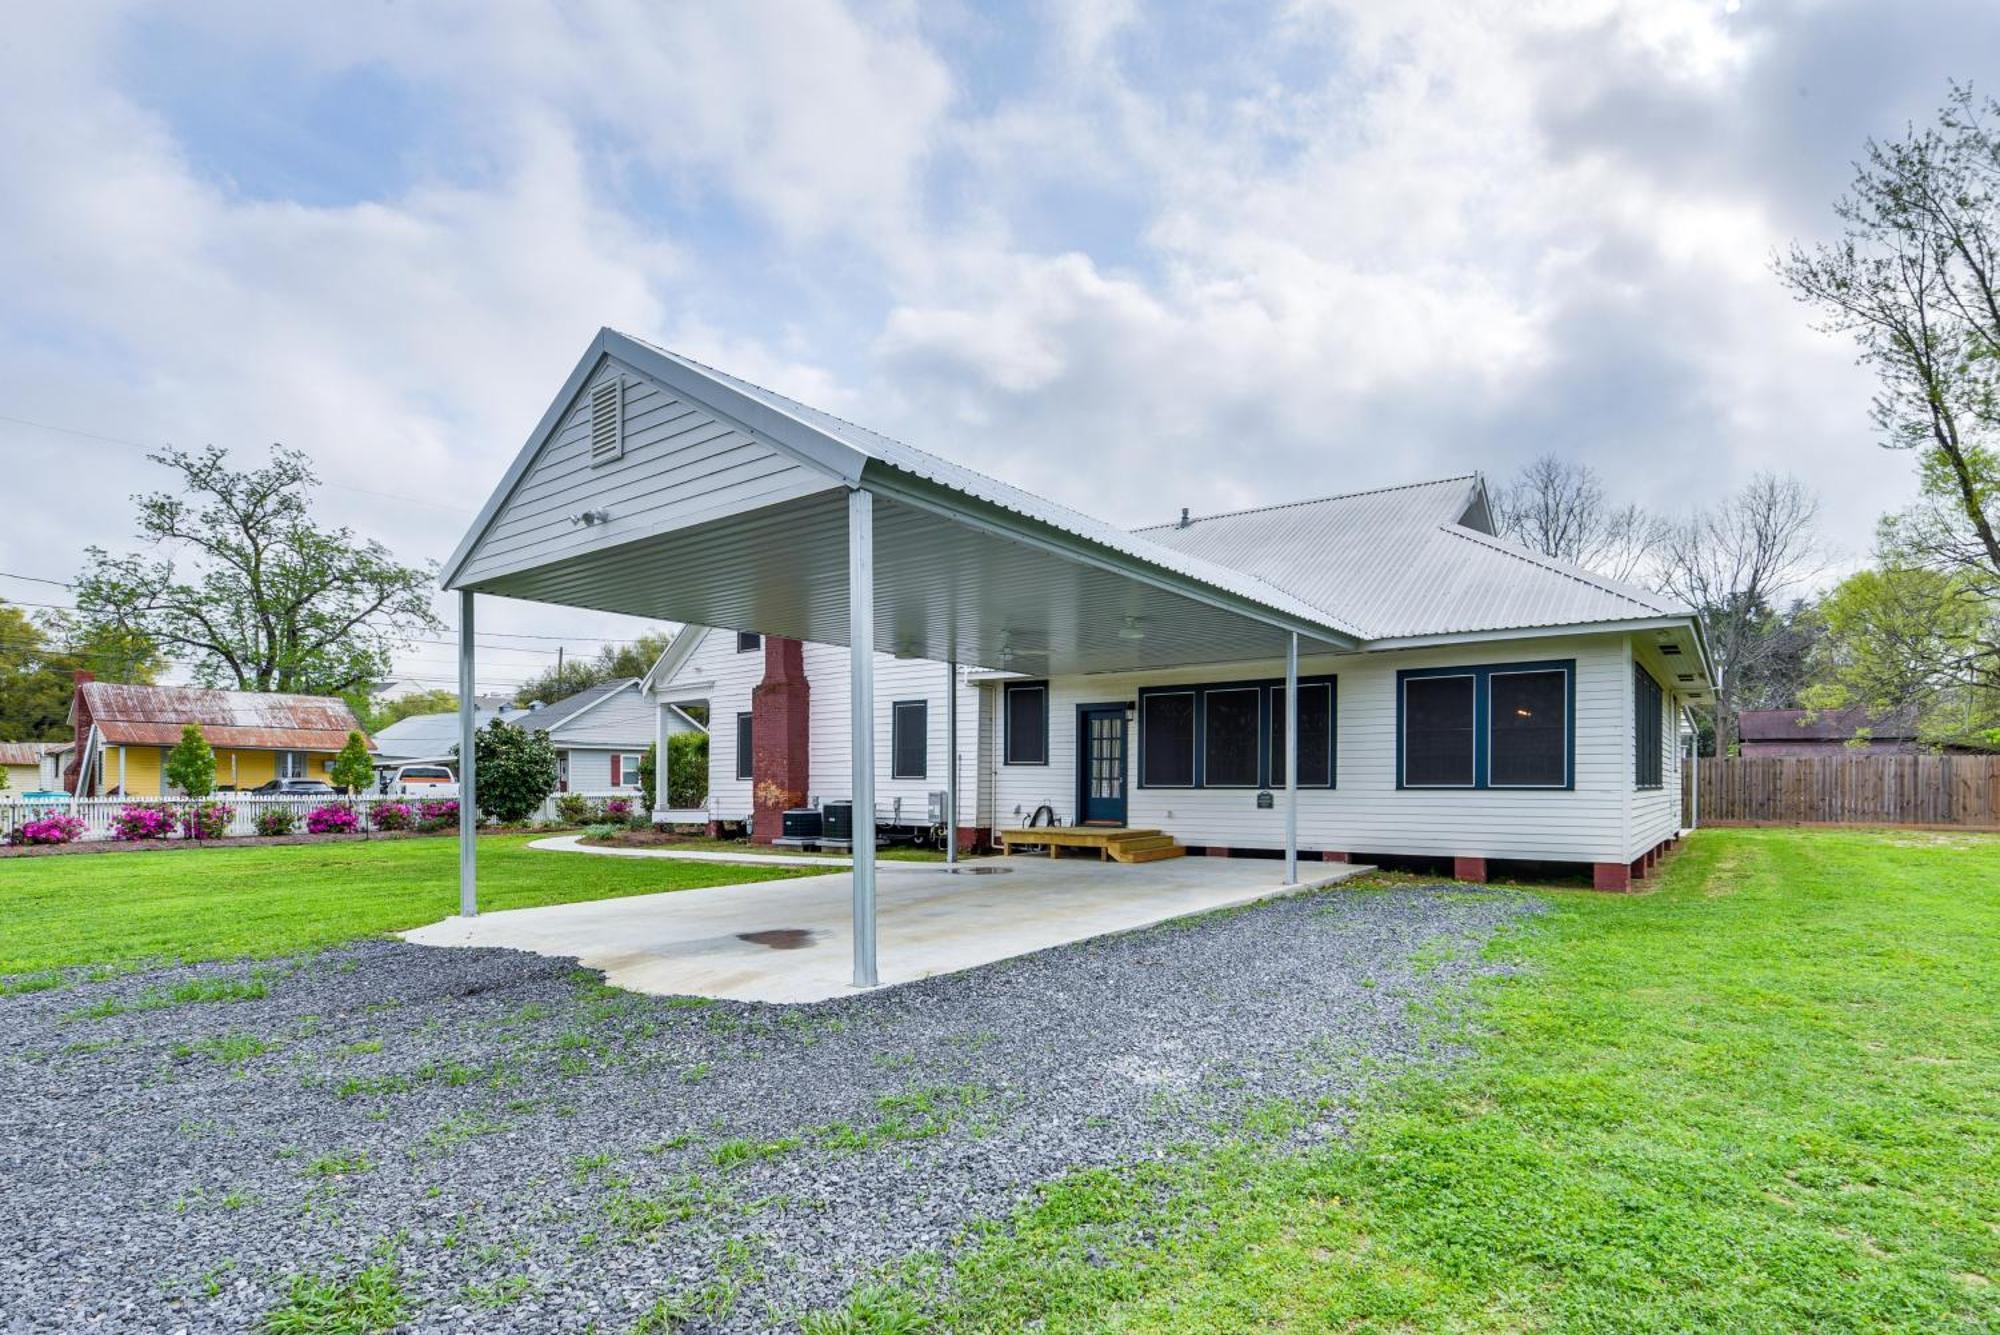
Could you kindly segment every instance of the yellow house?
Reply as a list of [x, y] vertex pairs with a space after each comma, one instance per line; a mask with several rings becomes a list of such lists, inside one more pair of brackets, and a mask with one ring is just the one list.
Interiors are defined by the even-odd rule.
[[251, 791], [272, 780], [288, 778], [329, 780], [329, 764], [359, 724], [345, 702], [333, 697], [230, 691], [180, 686], [142, 686], [97, 682], [80, 673], [69, 717], [77, 737], [63, 785], [81, 796], [169, 797], [164, 781], [165, 759], [189, 723], [198, 726], [216, 755], [216, 786], [219, 791]]

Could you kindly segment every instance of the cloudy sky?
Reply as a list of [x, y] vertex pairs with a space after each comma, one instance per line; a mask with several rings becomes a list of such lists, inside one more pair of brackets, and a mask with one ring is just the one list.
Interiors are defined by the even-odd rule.
[[[0, 598], [56, 604], [80, 563], [85, 545], [130, 542], [131, 494], [163, 480], [140, 446], [222, 444], [247, 463], [276, 440], [307, 451], [327, 481], [322, 510], [417, 560], [445, 557], [598, 326], [627, 329], [1113, 520], [1134, 522], [1479, 469], [1498, 479], [1542, 451], [1590, 462], [1619, 496], [1674, 510], [1767, 468], [1800, 472], [1822, 493], [1828, 541], [1850, 559], [1865, 555], [1875, 515], [1910, 496], [1908, 460], [1877, 449], [1866, 418], [1869, 381], [1769, 276], [1770, 255], [1793, 237], [1820, 238], [1865, 137], [1895, 134], [2000, 48], [2000, 7], [1987, 0], [1294, 0], [1290, 3], [998, 5], [913, 4], [399, 3], [32, 6], [0, 31]], [[548, 633], [585, 652], [634, 622], [496, 603], [485, 678], [504, 686], [545, 662]], [[446, 680], [452, 651], [414, 645], [407, 670]]]

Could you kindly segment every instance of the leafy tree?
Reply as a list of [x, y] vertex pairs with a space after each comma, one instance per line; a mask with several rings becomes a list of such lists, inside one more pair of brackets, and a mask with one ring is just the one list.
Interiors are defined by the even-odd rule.
[[[2000, 124], [2000, 101], [1975, 99], [1968, 86], [1953, 85], [1935, 125], [1911, 129], [1895, 143], [1868, 142], [1850, 192], [1834, 205], [1844, 231], [1838, 243], [1793, 248], [1778, 263], [1778, 273], [1798, 298], [1820, 310], [1828, 328], [1851, 335], [1879, 380], [1873, 415], [1885, 448], [1911, 451], [1917, 459], [1921, 498], [1915, 507], [1885, 521], [1880, 545], [1892, 564], [1921, 566], [1955, 578], [1961, 594], [1991, 605], [2000, 601]], [[1970, 642], [1967, 669], [1988, 687], [2000, 688], [2000, 641], [1990, 619]]]
[[657, 790], [658, 747], [655, 743], [648, 745], [641, 758], [640, 769], [640, 784], [642, 791], [643, 811], [649, 813], [655, 809], [655, 795]]
[[83, 668], [106, 680], [151, 684], [162, 662], [157, 651], [147, 640], [109, 628], [87, 632], [59, 614], [33, 620], [17, 608], [0, 602], [0, 735], [12, 740], [58, 741], [72, 735], [66, 718], [74, 687], [73, 673]]
[[400, 565], [381, 543], [358, 539], [350, 529], [321, 529], [308, 514], [308, 499], [317, 481], [302, 453], [276, 446], [263, 467], [233, 472], [223, 451], [211, 446], [197, 455], [171, 448], [149, 457], [180, 474], [181, 494], [155, 493], [136, 497], [140, 535], [161, 555], [112, 555], [97, 546], [87, 549], [89, 562], [75, 586], [79, 620], [90, 629], [140, 635], [189, 665], [197, 681], [248, 690], [338, 694], [387, 675], [393, 653], [418, 632], [441, 627], [430, 606], [436, 570]]
[[216, 772], [216, 757], [198, 725], [188, 724], [182, 730], [181, 738], [165, 759], [165, 772], [168, 783], [193, 798], [206, 798], [214, 792]]
[[365, 792], [372, 784], [374, 776], [373, 761], [364, 736], [360, 731], [350, 731], [342, 748], [329, 767], [329, 776], [334, 786], [350, 794]]
[[699, 732], [687, 732], [669, 735], [667, 765], [667, 808], [689, 811], [706, 803], [708, 793], [708, 734]]
[[1993, 613], [1960, 576], [1923, 568], [1891, 566], [1861, 571], [1845, 579], [1822, 599], [1817, 611], [1826, 628], [1820, 680], [1806, 691], [1804, 702], [1813, 709], [1863, 708], [1875, 714], [1907, 711], [1915, 714], [1920, 738], [1927, 743], [2000, 748], [2000, 694], [1972, 671], [1982, 639], [1994, 634]]
[[671, 642], [672, 636], [667, 631], [642, 635], [628, 643], [602, 645], [594, 657], [583, 659], [566, 658], [527, 680], [515, 693], [516, 703], [522, 705], [538, 700], [549, 703], [609, 681], [638, 677], [643, 678]]
[[[481, 812], [504, 824], [517, 824], [528, 820], [558, 785], [558, 761], [555, 745], [545, 732], [512, 727], [497, 719], [475, 733], [475, 782], [477, 803]], [[451, 750], [455, 760], [459, 751], [455, 745]]]
[[1596, 472], [1588, 466], [1545, 454], [1524, 467], [1514, 478], [1492, 491], [1496, 525], [1502, 535], [1532, 550], [1622, 581], [1637, 578], [1665, 539], [1665, 522], [1634, 504], [1615, 506], [1606, 496]]
[[405, 718], [421, 715], [457, 712], [458, 698], [455, 692], [447, 689], [432, 689], [378, 702], [372, 698], [356, 693], [346, 698], [368, 732], [377, 732]]
[[1669, 526], [1661, 551], [1662, 582], [1667, 591], [1698, 612], [1718, 676], [1715, 729], [1718, 754], [1730, 754], [1736, 741], [1736, 717], [1747, 685], [1782, 642], [1769, 635], [1772, 602], [1819, 569], [1814, 543], [1817, 502], [1798, 480], [1764, 473], [1736, 493]]

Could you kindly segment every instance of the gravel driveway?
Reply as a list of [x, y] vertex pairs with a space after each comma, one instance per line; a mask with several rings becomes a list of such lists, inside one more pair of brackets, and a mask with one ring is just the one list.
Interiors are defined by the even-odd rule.
[[785, 1329], [805, 1313], [839, 1305], [857, 1282], [905, 1257], [948, 1254], [971, 1222], [1004, 1214], [1065, 1170], [1159, 1157], [1229, 1132], [1247, 1113], [1291, 1100], [1301, 1141], [1337, 1135], [1364, 1085], [1432, 1052], [1411, 1004], [1443, 998], [1481, 968], [1479, 946], [1535, 899], [1438, 886], [1303, 896], [1069, 947], [875, 994], [790, 1009], [623, 994], [563, 962], [508, 951], [438, 950], [382, 941], [275, 964], [185, 967], [0, 998], [0, 1330], [246, 1330], [286, 1303], [309, 1304], [347, 1286], [420, 1330], [626, 1330], [655, 1307], [697, 1329]]

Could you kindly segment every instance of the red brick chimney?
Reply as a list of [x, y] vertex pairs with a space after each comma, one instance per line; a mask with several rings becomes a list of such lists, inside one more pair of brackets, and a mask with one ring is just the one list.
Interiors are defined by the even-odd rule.
[[73, 732], [74, 750], [61, 778], [64, 790], [79, 796], [92, 796], [81, 788], [83, 752], [93, 723], [86, 694], [81, 689], [83, 685], [95, 680], [94, 672], [78, 669], [72, 671], [73, 687]]
[[752, 692], [753, 842], [769, 844], [782, 834], [782, 812], [805, 804], [809, 789], [810, 688], [805, 674], [801, 641], [766, 635], [764, 639], [765, 669], [763, 680]]

